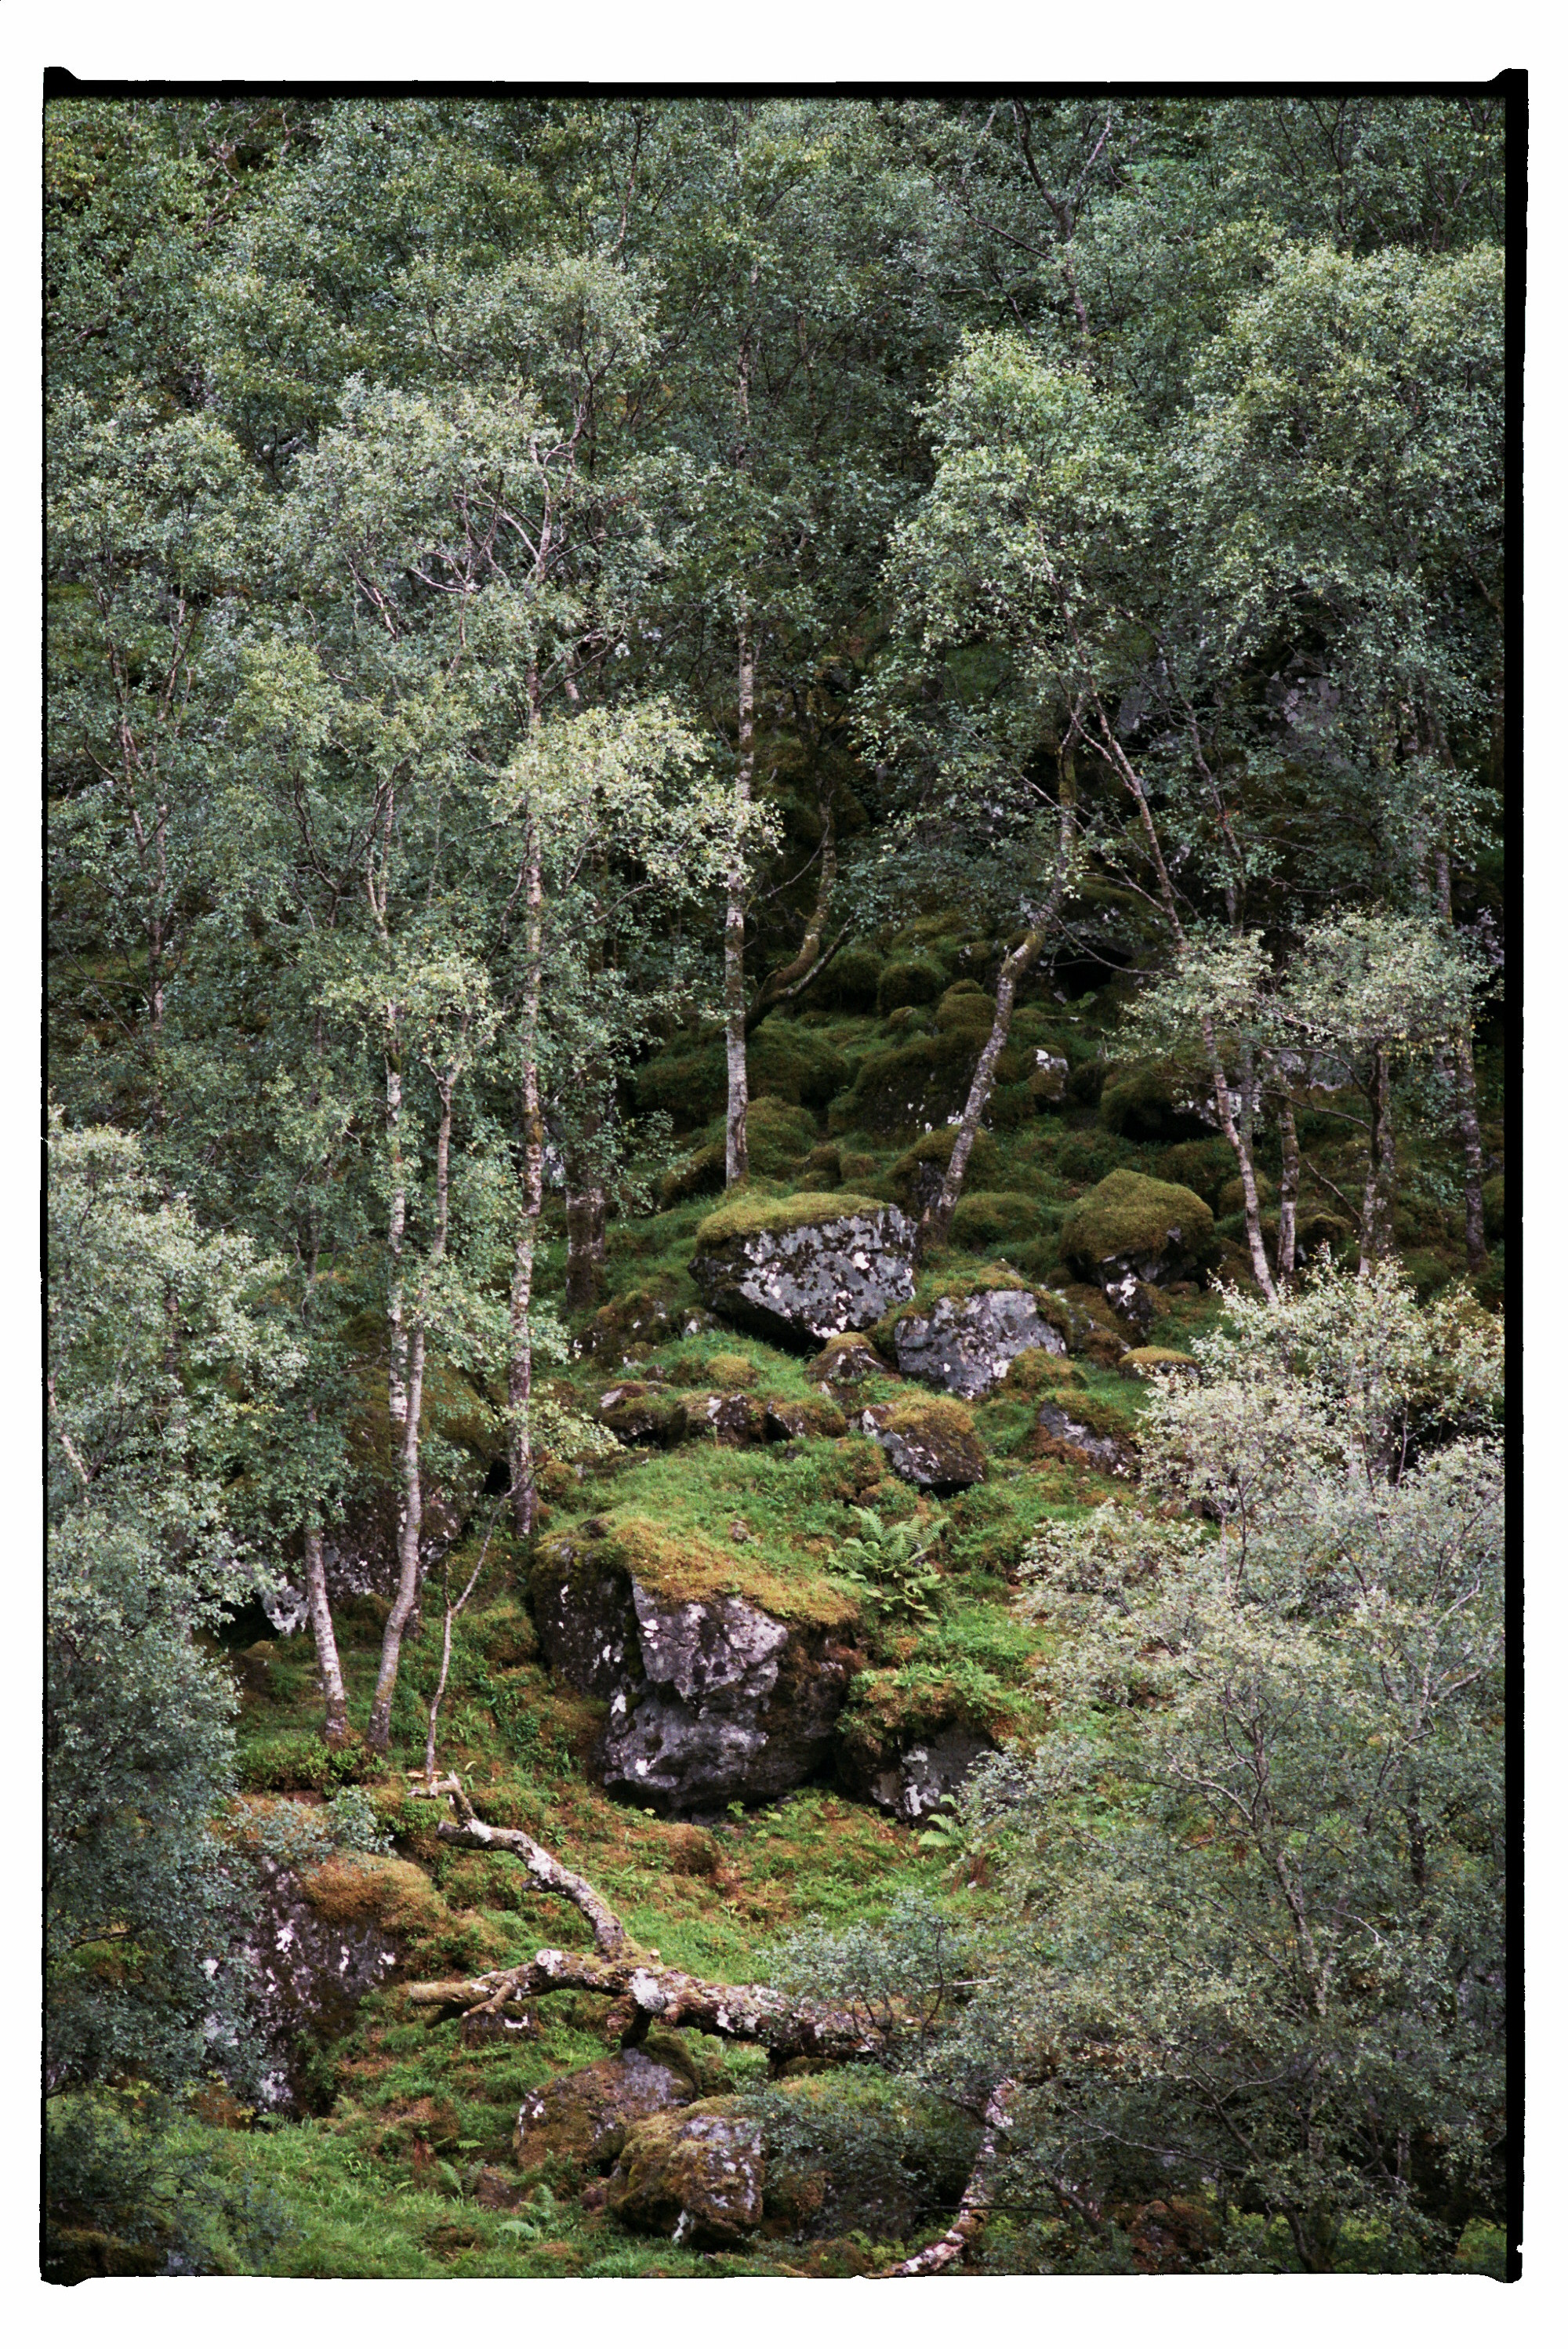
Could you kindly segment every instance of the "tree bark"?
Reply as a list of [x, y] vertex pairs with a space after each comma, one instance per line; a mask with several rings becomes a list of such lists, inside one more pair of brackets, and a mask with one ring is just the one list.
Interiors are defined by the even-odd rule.
[[508, 1380], [510, 1472], [514, 1528], [521, 1541], [531, 1537], [538, 1510], [530, 1418], [532, 1363], [530, 1319], [534, 1255], [542, 1205], [544, 1134], [540, 1096], [537, 1044], [541, 1003], [542, 945], [542, 862], [537, 821], [529, 814], [524, 846], [525, 936], [525, 986], [523, 1005], [521, 1098], [522, 1199], [515, 1246], [510, 1304], [510, 1347]]
[[385, 1627], [379, 1670], [367, 1733], [367, 1742], [374, 1751], [387, 1753], [390, 1741], [390, 1709], [398, 1671], [402, 1640], [418, 1601], [421, 1576], [422, 1488], [419, 1446], [427, 1340], [426, 1315], [428, 1281], [444, 1259], [447, 1237], [453, 1080], [449, 1075], [439, 1086], [440, 1112], [437, 1143], [435, 1232], [408, 1340], [408, 1376], [401, 1451], [402, 1504], [399, 1532], [399, 1574], [397, 1589]]
[[[1479, 1122], [1471, 1029], [1467, 1022], [1454, 1036], [1452, 1073], [1456, 1095], [1456, 1119], [1463, 1160], [1467, 1264], [1472, 1274], [1481, 1269], [1487, 1257], [1482, 1195], [1483, 1157]], [[1435, 858], [1435, 892], [1439, 916], [1452, 928], [1452, 913], [1450, 864], [1446, 848], [1439, 847]]]
[[605, 1192], [596, 1170], [593, 1144], [603, 1121], [596, 1109], [588, 1106], [579, 1114], [577, 1133], [565, 1148], [567, 1253], [565, 1303], [569, 1312], [587, 1310], [598, 1302], [604, 1287], [605, 1230]]
[[322, 1533], [319, 1522], [313, 1518], [305, 1526], [304, 1537], [304, 1564], [307, 1606], [325, 1699], [325, 1741], [330, 1748], [346, 1744], [351, 1738], [346, 1696], [325, 1582]]
[[1018, 984], [1035, 966], [1058, 916], [1071, 866], [1076, 794], [1071, 750], [1064, 746], [1059, 757], [1057, 854], [1047, 905], [1039, 919], [1004, 961], [998, 978], [993, 1024], [975, 1072], [939, 1195], [923, 1214], [916, 1237], [916, 1259], [946, 1242], [972, 1152], [994, 1084], [996, 1063], [1007, 1040]]
[[[748, 1102], [746, 1058], [747, 1012], [744, 963], [745, 936], [745, 873], [738, 854], [727, 884], [725, 930], [725, 986], [727, 1084], [726, 1187], [744, 1180], [749, 1172], [746, 1124]], [[738, 760], [736, 786], [738, 802], [743, 810], [750, 802], [755, 753], [754, 714], [754, 649], [750, 615], [745, 611], [740, 621], [738, 675]]]
[[1372, 1115], [1362, 1210], [1362, 1228], [1358, 1271], [1363, 1277], [1393, 1248], [1392, 1209], [1397, 1180], [1396, 1147], [1392, 1114], [1388, 1046], [1379, 1042], [1374, 1049], [1367, 1092]]
[[985, 2108], [981, 2142], [954, 2220], [944, 2235], [918, 2254], [888, 2271], [892, 2277], [916, 2277], [940, 2273], [964, 2256], [984, 2227], [990, 2213], [990, 2172], [995, 2161], [999, 2141], [1008, 2129], [1007, 2105], [1016, 2084], [1006, 2077], [993, 2090]]
[[749, 1036], [776, 1004], [804, 988], [831, 957], [821, 949], [821, 939], [837, 880], [836, 831], [830, 792], [820, 796], [819, 810], [823, 827], [817, 896], [799, 951], [787, 963], [769, 974], [746, 1016], [746, 1034]]
[[1278, 1078], [1279, 1090], [1277, 1115], [1281, 1142], [1282, 1166], [1279, 1196], [1279, 1227], [1276, 1253], [1276, 1268], [1281, 1284], [1289, 1283], [1295, 1272], [1296, 1250], [1296, 1216], [1299, 1193], [1300, 1164], [1299, 1145], [1292, 1102], [1281, 1073]]

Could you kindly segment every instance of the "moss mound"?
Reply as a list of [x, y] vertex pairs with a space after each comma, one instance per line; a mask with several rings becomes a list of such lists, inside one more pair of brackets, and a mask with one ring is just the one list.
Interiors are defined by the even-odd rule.
[[[1217, 1212], [1221, 1217], [1235, 1215], [1244, 1215], [1244, 1195], [1243, 1182], [1239, 1174], [1234, 1174], [1222, 1185], [1218, 1196]], [[1260, 1206], [1273, 1204], [1277, 1198], [1277, 1187], [1262, 1170], [1254, 1168], [1254, 1183]]]
[[1200, 1107], [1210, 1085], [1207, 1073], [1196, 1063], [1178, 1058], [1161, 1058], [1119, 1069], [1109, 1075], [1099, 1097], [1099, 1115], [1106, 1130], [1131, 1140], [1175, 1142], [1202, 1138], [1212, 1130]]
[[1120, 1376], [1130, 1379], [1143, 1377], [1159, 1371], [1178, 1371], [1196, 1376], [1200, 1366], [1195, 1357], [1179, 1350], [1155, 1346], [1133, 1348], [1121, 1358], [1117, 1366]]
[[954, 1216], [952, 1237], [956, 1245], [966, 1247], [986, 1247], [998, 1241], [1027, 1239], [1037, 1236], [1042, 1228], [1042, 1212], [1038, 1201], [1024, 1193], [984, 1190], [962, 1195]]
[[983, 1041], [991, 1030], [995, 1016], [995, 1002], [971, 978], [958, 982], [945, 992], [937, 1007], [936, 1018], [938, 1031], [972, 1034]]
[[1190, 1259], [1198, 1265], [1214, 1263], [1219, 1253], [1212, 1214], [1203, 1201], [1184, 1186], [1163, 1183], [1126, 1168], [1109, 1174], [1071, 1208], [1063, 1224], [1060, 1244], [1064, 1259], [1087, 1278], [1093, 1278], [1106, 1260], [1125, 1257], [1140, 1259]]
[[1235, 1173], [1235, 1155], [1222, 1137], [1214, 1137], [1175, 1143], [1161, 1153], [1157, 1161], [1160, 1178], [1192, 1190], [1218, 1213], [1221, 1191]]
[[847, 947], [831, 962], [812, 987], [811, 997], [824, 1006], [856, 1012], [874, 1010], [882, 968], [882, 959], [870, 947]]
[[[756, 1101], [769, 1096], [782, 1104], [824, 1106], [850, 1081], [849, 1064], [821, 1034], [776, 1017], [763, 1021], [747, 1044], [748, 1088]], [[644, 1110], [664, 1109], [683, 1130], [705, 1123], [724, 1106], [727, 1088], [725, 1050], [722, 1035], [677, 1039], [640, 1068], [636, 1081], [638, 1106]]]
[[1012, 1360], [1003, 1382], [1006, 1390], [1031, 1397], [1042, 1393], [1054, 1393], [1061, 1390], [1082, 1391], [1087, 1387], [1083, 1373], [1075, 1362], [1039, 1348], [1028, 1348]]
[[931, 956], [901, 956], [886, 963], [879, 976], [876, 993], [876, 1008], [882, 1016], [905, 1006], [934, 1002], [945, 989], [947, 975], [942, 964]]

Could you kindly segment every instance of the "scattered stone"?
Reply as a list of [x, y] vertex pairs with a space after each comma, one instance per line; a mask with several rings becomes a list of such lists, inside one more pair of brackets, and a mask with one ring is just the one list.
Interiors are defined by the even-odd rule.
[[764, 1411], [764, 1432], [769, 1442], [797, 1442], [814, 1436], [839, 1438], [846, 1433], [847, 1423], [843, 1413], [830, 1399], [768, 1402]]
[[761, 2221], [765, 2169], [761, 2134], [758, 2124], [741, 2116], [731, 2099], [714, 2099], [677, 2114], [664, 2114], [632, 2126], [606, 2189], [606, 2210], [629, 2227], [700, 2247], [727, 2248], [743, 2240]]
[[1063, 1056], [1054, 1055], [1042, 1049], [1036, 1049], [1036, 1064], [1027, 1080], [1027, 1088], [1037, 1105], [1058, 1103], [1065, 1098], [1069, 1070], [1068, 1061]]
[[726, 1319], [780, 1342], [797, 1344], [812, 1336], [820, 1341], [847, 1330], [870, 1328], [892, 1306], [913, 1299], [915, 1226], [897, 1207], [840, 1195], [799, 1195], [772, 1202], [743, 1199], [710, 1216], [698, 1229], [691, 1272], [710, 1308]]
[[983, 1480], [985, 1458], [971, 1415], [963, 1405], [944, 1399], [923, 1398], [892, 1405], [870, 1406], [861, 1414], [860, 1425], [886, 1454], [896, 1475], [922, 1489], [939, 1495], [963, 1490]]
[[906, 1315], [895, 1324], [893, 1337], [900, 1371], [967, 1399], [984, 1393], [1006, 1377], [1011, 1360], [1029, 1348], [1057, 1355], [1067, 1353], [1066, 1336], [1031, 1290], [1020, 1289], [980, 1291], [964, 1299], [940, 1298], [926, 1315]]
[[825, 1388], [852, 1384], [872, 1375], [890, 1376], [890, 1370], [870, 1340], [856, 1332], [830, 1339], [820, 1353], [805, 1367], [806, 1379]]
[[746, 1392], [708, 1392], [685, 1396], [678, 1406], [678, 1440], [708, 1439], [727, 1447], [759, 1444], [766, 1439], [765, 1413], [762, 1405]]
[[640, 1381], [621, 1382], [602, 1394], [597, 1412], [599, 1422], [628, 1446], [655, 1445], [667, 1446], [680, 1441], [685, 1430], [682, 1402], [651, 1383]]

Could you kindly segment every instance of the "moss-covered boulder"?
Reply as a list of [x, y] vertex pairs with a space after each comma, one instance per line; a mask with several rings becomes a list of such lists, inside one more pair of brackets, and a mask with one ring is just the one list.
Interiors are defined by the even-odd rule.
[[[1237, 1174], [1230, 1176], [1220, 1187], [1217, 1202], [1217, 1214], [1222, 1217], [1244, 1214], [1244, 1190], [1241, 1176]], [[1277, 1200], [1277, 1187], [1269, 1176], [1260, 1169], [1254, 1169], [1254, 1186], [1260, 1206], [1272, 1206]]]
[[945, 1398], [922, 1398], [888, 1405], [871, 1405], [861, 1414], [861, 1427], [884, 1451], [896, 1475], [919, 1488], [940, 1495], [960, 1491], [982, 1481], [985, 1475], [985, 1453], [971, 1413], [961, 1404]]
[[970, 1249], [988, 1249], [999, 1242], [1028, 1241], [1039, 1235], [1044, 1226], [1040, 1203], [1026, 1192], [977, 1190], [966, 1192], [959, 1197], [953, 1219], [952, 1235], [954, 1245]]
[[[831, 1042], [816, 1031], [774, 1015], [760, 1024], [747, 1043], [748, 1091], [758, 1101], [768, 1095], [783, 1104], [823, 1107], [849, 1081], [850, 1068]], [[680, 1131], [702, 1124], [726, 1105], [727, 1080], [724, 1040], [717, 1031], [705, 1037], [686, 1036], [677, 1039], [641, 1067], [636, 1078], [639, 1108], [666, 1110]]]
[[825, 1757], [859, 1656], [847, 1640], [855, 1622], [853, 1604], [830, 1587], [799, 1578], [784, 1588], [697, 1536], [668, 1537], [636, 1519], [611, 1527], [591, 1519], [582, 1529], [542, 1543], [531, 1578], [536, 1621], [548, 1662], [573, 1686], [609, 1703], [597, 1758], [607, 1791], [665, 1815], [720, 1808], [733, 1800], [769, 1802], [809, 1777]]
[[836, 1439], [842, 1436], [848, 1428], [844, 1414], [831, 1401], [826, 1398], [773, 1399], [764, 1404], [764, 1429], [767, 1439], [772, 1441], [801, 1441], [815, 1437]]
[[[913, 1216], [919, 1216], [939, 1195], [958, 1133], [957, 1125], [944, 1125], [923, 1136], [893, 1160], [876, 1185]], [[990, 1134], [982, 1130], [975, 1135], [965, 1179], [986, 1186], [995, 1180], [998, 1164], [996, 1146]]]
[[829, 1339], [819, 1354], [805, 1365], [805, 1376], [811, 1381], [825, 1388], [852, 1387], [870, 1376], [889, 1374], [890, 1367], [869, 1339], [860, 1332], [851, 1332]]
[[728, 2248], [745, 2240], [761, 2222], [766, 2173], [761, 2125], [743, 2114], [735, 2099], [717, 2098], [635, 2123], [627, 2132], [624, 2150], [607, 2185], [605, 2209], [627, 2227], [698, 2247]]
[[1032, 1290], [998, 1288], [938, 1298], [926, 1312], [904, 1315], [894, 1324], [893, 1340], [901, 1372], [967, 1399], [986, 1392], [1004, 1378], [1013, 1359], [1029, 1350], [1065, 1355], [1068, 1349], [1059, 1310], [1054, 1314]]
[[840, 950], [811, 987], [810, 999], [826, 1007], [853, 1012], [870, 1011], [875, 1008], [882, 960], [869, 946], [851, 946]]
[[1109, 1132], [1136, 1141], [1178, 1142], [1211, 1134], [1216, 1121], [1204, 1097], [1212, 1091], [1205, 1073], [1194, 1064], [1176, 1059], [1159, 1059], [1116, 1070], [1107, 1080], [1099, 1095], [1099, 1118]]
[[259, 1861], [257, 1893], [244, 1946], [253, 1978], [255, 2014], [263, 2052], [258, 2096], [262, 2107], [294, 2115], [316, 2108], [315, 2057], [350, 2030], [362, 2000], [393, 1974], [407, 1939], [418, 1937], [445, 1910], [440, 1896], [414, 1863], [378, 1857], [342, 1857], [301, 1876], [268, 1858]]
[[671, 1395], [663, 1385], [639, 1381], [624, 1381], [604, 1391], [599, 1400], [596, 1414], [601, 1423], [622, 1442], [632, 1446], [667, 1446], [681, 1441], [686, 1432], [682, 1398]]
[[903, 955], [887, 961], [879, 976], [876, 997], [877, 1010], [884, 1018], [895, 1009], [913, 1005], [935, 1002], [946, 988], [946, 974], [941, 961], [925, 955]]
[[580, 2171], [614, 2160], [622, 2152], [631, 2126], [652, 2116], [688, 2106], [698, 2099], [698, 2085], [687, 2070], [658, 2059], [642, 2048], [628, 2047], [581, 2069], [561, 2075], [523, 2095], [513, 2137], [514, 2158], [521, 2171]]
[[1207, 1138], [1177, 1143], [1159, 1154], [1158, 1169], [1161, 1179], [1191, 1189], [1218, 1214], [1221, 1191], [1237, 1172], [1234, 1154], [1221, 1135], [1212, 1135]]
[[779, 1341], [795, 1345], [875, 1324], [891, 1305], [913, 1297], [914, 1225], [895, 1206], [841, 1192], [770, 1199], [742, 1192], [698, 1227], [691, 1270], [707, 1303], [717, 1315]]
[[[981, 1029], [958, 1025], [915, 1036], [867, 1054], [859, 1064], [852, 1091], [830, 1104], [830, 1123], [838, 1132], [855, 1130], [877, 1136], [904, 1137], [939, 1129], [960, 1116], [986, 1035]], [[1016, 1087], [1024, 1112], [1033, 1110], [1026, 1087], [1034, 1058], [1027, 1049], [1009, 1042], [997, 1058], [991, 1117], [996, 1123], [995, 1104], [1001, 1094]]]
[[705, 1440], [725, 1446], [739, 1446], [762, 1443], [767, 1437], [765, 1407], [747, 1392], [710, 1392], [682, 1395], [678, 1408], [680, 1441]]
[[1117, 1169], [1072, 1206], [1063, 1224], [1059, 1243], [1063, 1258], [1073, 1269], [1107, 1289], [1128, 1278], [1153, 1285], [1173, 1280], [1200, 1278], [1220, 1257], [1212, 1214], [1202, 1200], [1183, 1186], [1163, 1183], [1129, 1169]]
[[666, 1299], [652, 1288], [633, 1288], [599, 1308], [576, 1342], [577, 1353], [605, 1362], [635, 1362], [684, 1330], [691, 1331], [701, 1326], [701, 1317], [689, 1312], [682, 1315]]
[[839, 1777], [847, 1791], [909, 1825], [918, 1825], [962, 1788], [977, 1759], [996, 1748], [987, 1732], [956, 1720], [939, 1721], [934, 1726], [912, 1725], [877, 1734], [874, 1706], [859, 1707], [852, 1734], [840, 1736]]

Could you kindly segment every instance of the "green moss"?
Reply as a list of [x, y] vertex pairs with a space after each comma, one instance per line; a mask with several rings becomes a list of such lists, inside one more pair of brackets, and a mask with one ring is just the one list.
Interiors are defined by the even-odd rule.
[[1485, 1235], [1489, 1241], [1494, 1242], [1502, 1237], [1506, 1230], [1505, 1174], [1501, 1172], [1487, 1180], [1481, 1188]]
[[1106, 1130], [1130, 1139], [1174, 1141], [1202, 1137], [1205, 1124], [1196, 1107], [1208, 1085], [1207, 1075], [1195, 1063], [1167, 1057], [1119, 1070], [1108, 1079], [1099, 1096], [1099, 1115]]
[[1160, 1152], [1155, 1167], [1161, 1179], [1192, 1190], [1218, 1213], [1221, 1192], [1235, 1173], [1235, 1155], [1222, 1137], [1180, 1143]]
[[1196, 1358], [1185, 1352], [1155, 1345], [1133, 1348], [1121, 1358], [1117, 1367], [1119, 1376], [1130, 1379], [1144, 1376], [1150, 1372], [1164, 1370], [1178, 1370], [1194, 1373], [1200, 1369]]
[[1073, 1206], [1064, 1221], [1060, 1242], [1065, 1260], [1091, 1278], [1104, 1260], [1119, 1256], [1158, 1255], [1170, 1249], [1170, 1231], [1180, 1229], [1181, 1250], [1202, 1263], [1215, 1260], [1214, 1217], [1202, 1199], [1183, 1186], [1163, 1183], [1123, 1168], [1109, 1174]]
[[[958, 1135], [958, 1126], [945, 1124], [921, 1138], [894, 1159], [877, 1185], [908, 1212], [918, 1213], [931, 1178], [922, 1185], [923, 1170], [929, 1167], [946, 1169]], [[995, 1179], [999, 1164], [995, 1143], [984, 1129], [976, 1133], [965, 1177], [987, 1185]]]
[[738, 1185], [721, 1208], [700, 1223], [695, 1237], [698, 1253], [717, 1248], [733, 1238], [761, 1233], [780, 1233], [829, 1222], [851, 1214], [881, 1215], [887, 1203], [851, 1193], [799, 1193], [780, 1197], [758, 1195]]
[[947, 975], [942, 964], [934, 957], [923, 955], [900, 957], [888, 962], [882, 969], [877, 985], [876, 1002], [878, 1011], [884, 1017], [898, 1007], [934, 1002], [945, 988]]
[[842, 949], [810, 990], [814, 999], [824, 1005], [859, 1011], [874, 1009], [882, 967], [882, 959], [870, 947], [857, 946]]
[[983, 1190], [962, 1195], [955, 1209], [952, 1229], [954, 1243], [967, 1247], [986, 1247], [1000, 1240], [1027, 1239], [1040, 1233], [1042, 1216], [1038, 1202], [1024, 1193]]
[[1008, 1391], [1028, 1396], [1084, 1390], [1085, 1381], [1081, 1370], [1071, 1360], [1032, 1346], [1016, 1356], [1010, 1363], [1003, 1383]]
[[[762, 1022], [747, 1043], [748, 1089], [755, 1099], [769, 1096], [787, 1105], [824, 1105], [850, 1079], [849, 1066], [831, 1043], [818, 1032], [776, 1016]], [[683, 1130], [702, 1123], [725, 1106], [727, 1085], [724, 1038], [717, 1033], [705, 1037], [687, 1036], [676, 1040], [643, 1065], [636, 1078], [639, 1108], [665, 1110]]]

